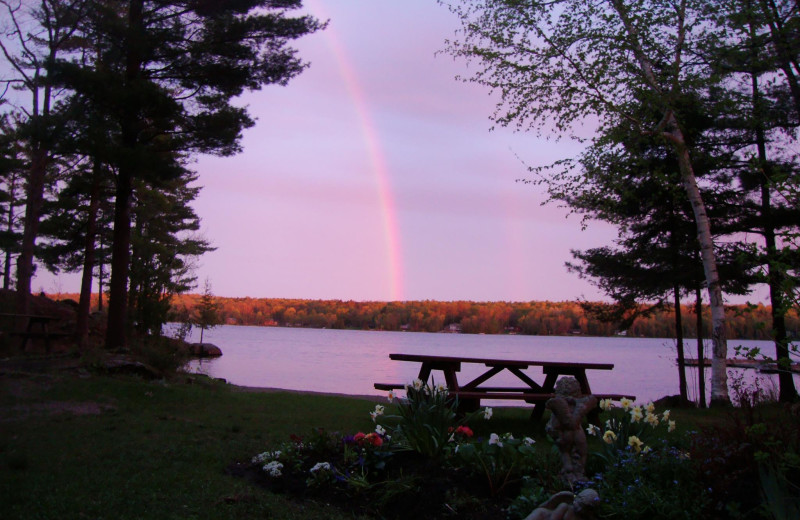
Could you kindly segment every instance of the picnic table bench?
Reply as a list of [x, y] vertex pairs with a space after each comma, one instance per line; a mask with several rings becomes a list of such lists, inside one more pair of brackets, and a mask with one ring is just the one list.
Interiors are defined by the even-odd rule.
[[[541, 418], [545, 409], [545, 402], [554, 396], [555, 384], [559, 376], [573, 376], [579, 382], [582, 394], [588, 395], [592, 393], [586, 373], [587, 370], [612, 370], [615, 365], [604, 363], [562, 362], [548, 361], [533, 361], [426, 355], [393, 353], [389, 355], [391, 360], [421, 363], [418, 379], [426, 383], [434, 370], [442, 372], [450, 396], [459, 400], [460, 411], [469, 411], [479, 409], [481, 399], [502, 400], [518, 400], [534, 405], [531, 418], [536, 421]], [[461, 370], [463, 364], [483, 365], [489, 369], [465, 384], [459, 383], [457, 375]], [[504, 371], [514, 374], [525, 386], [488, 386], [483, 384]], [[523, 371], [530, 367], [541, 367], [545, 380], [540, 385]], [[374, 388], [381, 390], [404, 389], [408, 383], [375, 383]], [[635, 400], [635, 396], [619, 394], [592, 394], [601, 399], [609, 399], [618, 400], [625, 397]]]
[[[48, 326], [51, 322], [55, 322], [60, 320], [58, 316], [53, 316], [29, 314], [5, 313], [0, 313], [0, 317], [5, 318], [9, 318], [15, 323], [19, 323], [20, 320], [27, 320], [26, 326], [13, 330], [13, 325], [11, 326], [9, 334], [12, 336], [18, 336], [22, 338], [21, 351], [25, 350], [28, 340], [32, 338], [44, 338], [47, 353], [50, 349], [50, 340], [56, 338], [69, 336], [69, 333], [51, 331]], [[33, 329], [38, 324], [38, 331]]]

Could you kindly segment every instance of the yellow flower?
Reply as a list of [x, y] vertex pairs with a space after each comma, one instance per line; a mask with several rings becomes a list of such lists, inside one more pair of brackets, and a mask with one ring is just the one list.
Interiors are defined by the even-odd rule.
[[655, 409], [655, 405], [651, 402], [648, 402], [645, 407], [645, 409], [648, 413], [652, 414], [653, 413]]
[[636, 436], [630, 436], [628, 440], [628, 445], [632, 447], [636, 453], [638, 453], [642, 450], [643, 442]]
[[641, 407], [637, 406], [630, 410], [631, 420], [632, 422], [636, 423], [642, 420], [643, 416]]
[[669, 420], [670, 414], [670, 410], [665, 410], [662, 415], [663, 420], [665, 421]]
[[676, 426], [676, 424], [674, 420], [670, 420], [669, 422], [668, 420], [668, 432], [671, 432], [675, 430]]
[[659, 421], [658, 417], [650, 412], [649, 411], [646, 415], [645, 420], [650, 425], [655, 428], [659, 423]]
[[607, 411], [613, 408], [613, 403], [611, 399], [604, 399], [600, 401], [599, 406], [602, 410]]
[[603, 437], [603, 441], [608, 444], [612, 444], [617, 438], [616, 434], [612, 430], [608, 430], [604, 433]]
[[623, 409], [627, 411], [632, 405], [633, 403], [629, 398], [623, 397], [620, 401], [620, 403]]

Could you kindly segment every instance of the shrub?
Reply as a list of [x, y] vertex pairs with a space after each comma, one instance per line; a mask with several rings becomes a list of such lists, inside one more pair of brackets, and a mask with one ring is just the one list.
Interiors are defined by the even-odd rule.
[[[458, 400], [449, 398], [447, 388], [443, 385], [430, 386], [417, 379], [406, 387], [406, 398], [397, 400], [397, 415], [386, 416], [384, 420], [398, 446], [412, 450], [429, 458], [441, 458], [447, 445], [453, 438], [455, 430], [477, 414], [481, 414], [487, 419], [491, 417], [491, 407], [460, 418], [457, 413]], [[384, 413], [384, 408], [379, 404], [371, 414], [374, 421]]]
[[637, 453], [630, 447], [619, 452], [615, 462], [608, 467], [604, 473], [596, 475], [587, 485], [597, 490], [601, 498], [600, 517], [617, 518], [628, 520], [646, 519], [673, 520], [693, 520], [706, 517], [705, 513], [710, 506], [710, 498], [687, 453], [663, 443], [647, 453]]
[[453, 449], [454, 464], [462, 464], [470, 470], [485, 477], [487, 483], [490, 497], [495, 497], [503, 493], [507, 486], [520, 481], [526, 468], [535, 467], [535, 460], [536, 451], [533, 446], [533, 439], [526, 437], [520, 440], [507, 433], [502, 436], [492, 433], [488, 439], [473, 443], [457, 444]]

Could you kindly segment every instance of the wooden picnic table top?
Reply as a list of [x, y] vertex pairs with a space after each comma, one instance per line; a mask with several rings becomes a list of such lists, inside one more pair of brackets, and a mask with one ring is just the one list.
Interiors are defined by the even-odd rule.
[[567, 362], [555, 361], [535, 361], [480, 358], [453, 356], [440, 356], [416, 354], [411, 354], [391, 353], [389, 355], [390, 359], [398, 361], [407, 361], [433, 364], [460, 363], [468, 363], [481, 364], [493, 367], [504, 367], [525, 368], [529, 366], [556, 367], [586, 369], [613, 370], [615, 364], [604, 363]]

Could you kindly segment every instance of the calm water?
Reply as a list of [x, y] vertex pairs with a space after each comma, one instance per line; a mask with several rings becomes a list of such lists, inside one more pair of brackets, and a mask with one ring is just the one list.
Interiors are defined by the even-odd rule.
[[[416, 363], [390, 361], [390, 352], [551, 361], [573, 361], [614, 363], [613, 371], [591, 370], [587, 373], [593, 391], [599, 393], [625, 393], [636, 395], [639, 400], [651, 400], [678, 393], [675, 343], [672, 339], [615, 338], [502, 335], [481, 335], [333, 330], [268, 327], [221, 326], [205, 332], [204, 340], [220, 347], [225, 355], [216, 359], [191, 362], [188, 369], [224, 379], [237, 385], [340, 393], [358, 395], [385, 395], [372, 387], [374, 382], [409, 382], [416, 377], [419, 367]], [[769, 342], [731, 340], [729, 344], [729, 357], [733, 357], [733, 345], [760, 346], [765, 353], [772, 353], [774, 349]], [[519, 380], [512, 375], [501, 374], [492, 380], [494, 386], [508, 384], [518, 386]], [[459, 380], [480, 375], [482, 367], [463, 365]], [[696, 370], [688, 369], [690, 397], [697, 395]], [[534, 367], [526, 372], [539, 382], [543, 380], [541, 369]], [[692, 339], [687, 351], [694, 353], [696, 346]], [[199, 341], [199, 331], [193, 331], [192, 341]], [[731, 370], [731, 375], [741, 371]]]

